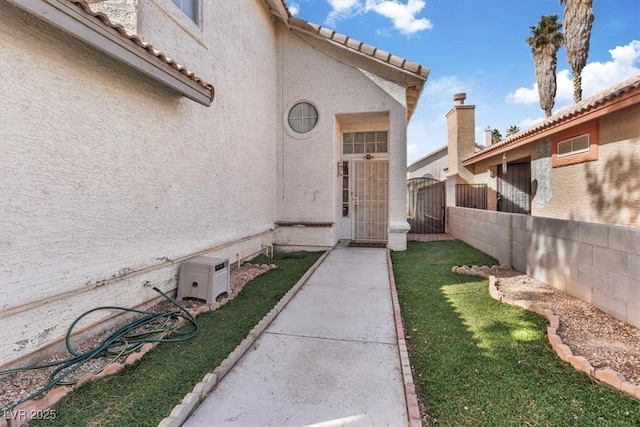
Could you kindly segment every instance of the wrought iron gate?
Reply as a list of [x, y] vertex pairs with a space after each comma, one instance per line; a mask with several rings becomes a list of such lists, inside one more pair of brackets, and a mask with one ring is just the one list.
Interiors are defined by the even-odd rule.
[[498, 197], [498, 211], [514, 213], [530, 214], [531, 210], [531, 170], [530, 163], [517, 163], [513, 164], [509, 163], [507, 166], [507, 173], [505, 174], [498, 168], [499, 172], [497, 185]]
[[456, 184], [455, 191], [456, 202], [455, 206], [487, 210], [488, 201], [488, 188], [487, 184]]
[[445, 233], [445, 183], [431, 178], [415, 178], [407, 181], [407, 219], [411, 227], [409, 233], [422, 234]]

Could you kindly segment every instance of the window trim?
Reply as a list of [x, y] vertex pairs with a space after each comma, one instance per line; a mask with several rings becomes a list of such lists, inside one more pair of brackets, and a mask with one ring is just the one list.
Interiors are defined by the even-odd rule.
[[[318, 133], [322, 127], [324, 116], [324, 111], [320, 103], [314, 99], [308, 98], [296, 98], [289, 101], [284, 107], [282, 117], [282, 125], [287, 135], [295, 139], [302, 140], [310, 139]], [[318, 117], [314, 128], [305, 133], [298, 133], [289, 125], [289, 114], [292, 108], [299, 103], [307, 103], [312, 105], [316, 110]]]
[[[339, 147], [341, 159], [345, 160], [358, 159], [366, 159], [387, 160], [390, 156], [389, 154], [391, 145], [390, 138], [390, 132], [388, 127], [362, 127], [355, 130], [344, 130], [340, 132]], [[366, 144], [365, 146], [365, 152], [361, 153], [344, 153], [344, 135], [351, 133], [366, 133], [368, 132], [376, 132], [374, 133], [385, 132], [387, 135], [387, 152], [366, 153]], [[376, 142], [377, 145], [380, 142]]]
[[[289, 110], [287, 117], [287, 121], [291, 129], [295, 132], [299, 134], [305, 134], [313, 131], [318, 123], [319, 115], [316, 107], [311, 103], [305, 101], [301, 101], [293, 105]], [[292, 117], [293, 111], [299, 106], [301, 106], [304, 112], [306, 106], [310, 106], [313, 110], [314, 114], [309, 116], [305, 116], [303, 111], [302, 116], [297, 116]], [[308, 130], [304, 130], [305, 126], [305, 119], [315, 119], [312, 126]], [[303, 130], [299, 130], [295, 128], [297, 124], [300, 124]]]
[[[598, 160], [599, 145], [598, 124], [598, 120], [596, 119], [561, 132], [551, 136], [552, 154], [552, 167], [558, 167]], [[558, 154], [558, 145], [584, 135], [588, 135], [589, 145], [588, 149], [562, 155]]]
[[[584, 134], [578, 135], [562, 141], [557, 142], [558, 158], [562, 158], [564, 157], [571, 156], [587, 152], [590, 150], [590, 136], [589, 132]], [[587, 138], [587, 148], [572, 149], [566, 153], [560, 154], [560, 146], [566, 143], [570, 143], [579, 139], [586, 136]]]

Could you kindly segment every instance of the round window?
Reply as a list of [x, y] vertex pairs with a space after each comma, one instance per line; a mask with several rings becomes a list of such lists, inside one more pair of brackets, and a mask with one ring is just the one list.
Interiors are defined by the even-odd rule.
[[305, 102], [300, 102], [293, 106], [289, 112], [288, 119], [289, 126], [297, 133], [306, 133], [312, 130], [316, 125], [318, 121], [318, 113], [316, 108], [312, 104]]

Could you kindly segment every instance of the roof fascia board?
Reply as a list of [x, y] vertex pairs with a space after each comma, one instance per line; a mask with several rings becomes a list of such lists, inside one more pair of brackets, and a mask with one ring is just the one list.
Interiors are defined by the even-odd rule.
[[44, 21], [49, 23], [124, 63], [129, 65], [155, 80], [171, 88], [188, 98], [205, 106], [210, 106], [212, 101], [212, 92], [183, 74], [158, 58], [138, 46], [132, 41], [123, 37], [114, 30], [100, 23], [97, 19], [83, 12], [76, 6], [68, 2], [59, 0], [43, 0], [39, 1], [27, 0], [8, 0], [13, 4]]
[[278, 12], [273, 14], [277, 16], [277, 17], [281, 19], [287, 28], [290, 28], [290, 24], [288, 22], [289, 14], [286, 9], [284, 4], [283, 4], [282, 0], [265, 0], [270, 9]]
[[537, 132], [526, 136], [522, 140], [517, 140], [512, 143], [491, 151], [474, 156], [462, 162], [462, 166], [470, 166], [481, 161], [533, 142], [543, 138], [571, 128], [582, 123], [596, 119], [611, 113], [636, 104], [640, 103], [640, 91], [633, 90], [626, 93], [609, 103], [606, 103], [584, 114], [573, 117], [555, 126], [544, 128]]
[[423, 85], [427, 79], [427, 76], [423, 77], [416, 74], [408, 70], [403, 69], [374, 57], [350, 48], [314, 32], [295, 26], [290, 26], [291, 30], [313, 37], [313, 39], [328, 43], [331, 45], [339, 48], [346, 52], [366, 59], [373, 63], [385, 66], [385, 68], [389, 69], [409, 77], [409, 80], [405, 83], [412, 85]]

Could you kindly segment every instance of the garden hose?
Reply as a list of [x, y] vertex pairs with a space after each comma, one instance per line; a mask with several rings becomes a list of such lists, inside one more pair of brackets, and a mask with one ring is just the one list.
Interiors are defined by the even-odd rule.
[[[183, 307], [156, 287], [152, 288], [180, 310], [167, 312], [153, 312], [114, 306], [108, 306], [98, 307], [85, 312], [73, 322], [67, 332], [65, 341], [67, 349], [72, 356], [62, 361], [16, 368], [0, 371], [0, 377], [14, 373], [47, 368], [58, 366], [49, 376], [49, 383], [16, 403], [6, 408], [0, 409], [0, 413], [6, 414], [22, 403], [32, 399], [44, 393], [57, 385], [73, 385], [77, 380], [65, 380], [71, 375], [92, 359], [101, 358], [109, 358], [113, 360], [92, 373], [97, 374], [107, 366], [120, 358], [138, 350], [146, 343], [173, 342], [187, 341], [199, 332], [199, 326], [195, 318]], [[96, 347], [84, 352], [78, 352], [71, 346], [71, 337], [73, 329], [86, 316], [99, 310], [116, 310], [140, 314], [141, 316], [122, 326], [108, 336]]]

